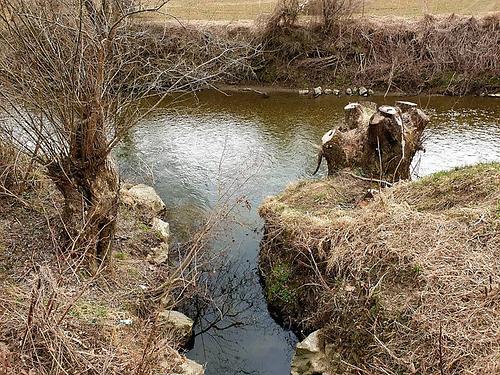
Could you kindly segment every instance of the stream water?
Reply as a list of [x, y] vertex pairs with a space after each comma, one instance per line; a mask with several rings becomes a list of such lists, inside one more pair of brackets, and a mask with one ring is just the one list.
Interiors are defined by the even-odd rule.
[[[257, 213], [258, 206], [266, 196], [278, 193], [288, 184], [300, 179], [310, 178], [316, 162], [315, 144], [319, 143], [322, 135], [343, 118], [343, 106], [354, 99], [328, 96], [312, 99], [291, 94], [276, 94], [267, 99], [250, 93], [225, 95], [214, 92], [203, 92], [195, 99], [190, 99], [177, 106], [174, 112], [171, 107], [159, 108], [132, 131], [117, 153], [122, 173], [126, 178], [153, 184], [166, 203], [172, 232], [180, 241], [188, 236], [189, 230], [216, 206], [221, 193], [228, 189], [243, 197], [246, 208], [237, 210], [232, 221], [225, 224], [214, 246], [225, 250], [220, 256], [229, 262], [217, 282], [223, 296], [220, 300], [225, 316], [221, 321], [211, 325], [218, 316], [218, 310], [210, 309], [197, 321], [194, 347], [186, 355], [206, 366], [206, 375], [240, 374], [285, 375], [290, 373], [290, 362], [297, 339], [294, 334], [278, 325], [269, 315], [257, 274], [257, 259], [263, 224]], [[414, 173], [416, 177], [462, 165], [480, 162], [500, 160], [500, 100], [493, 98], [412, 97], [403, 99], [416, 102], [432, 117], [431, 123], [425, 133], [425, 152], [417, 156]], [[373, 97], [372, 102], [394, 104], [396, 97]], [[326, 173], [322, 168], [320, 176]]]

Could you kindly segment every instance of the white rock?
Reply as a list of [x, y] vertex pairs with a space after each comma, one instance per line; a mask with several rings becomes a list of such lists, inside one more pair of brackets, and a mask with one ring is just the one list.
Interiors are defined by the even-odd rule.
[[333, 138], [336, 133], [336, 129], [332, 129], [323, 135], [322, 139], [322, 143], [323, 145], [328, 142]]
[[166, 241], [158, 247], [152, 249], [152, 253], [147, 255], [147, 259], [150, 263], [154, 264], [159, 265], [166, 262], [168, 260], [169, 254], [169, 245]]
[[352, 95], [353, 94], [353, 90], [351, 88], [347, 88], [346, 90], [346, 94], [348, 95]]
[[340, 90], [336, 89], [334, 89], [333, 92], [334, 95], [339, 96], [340, 94]]
[[180, 312], [172, 310], [165, 310], [159, 314], [159, 322], [162, 328], [166, 330], [173, 330], [178, 336], [184, 340], [188, 340], [192, 336], [194, 321], [188, 317]]
[[325, 352], [325, 346], [320, 337], [320, 330], [319, 330], [312, 333], [301, 342], [297, 344], [295, 353], [292, 360], [291, 373], [293, 375], [305, 375], [322, 374], [326, 372], [328, 367]]
[[346, 111], [354, 109], [358, 107], [361, 107], [361, 104], [354, 102], [355, 103], [350, 103], [345, 106], [344, 109]]
[[184, 361], [183, 362], [179, 367], [179, 371], [173, 374], [174, 375], [203, 375], [205, 374], [204, 367], [196, 362], [187, 358], [186, 357]]
[[297, 344], [296, 349], [296, 353], [302, 353], [300, 352], [309, 353], [320, 353], [322, 349], [322, 343], [319, 336], [320, 334], [320, 330], [317, 330], [312, 333], [308, 336], [302, 341]]
[[319, 87], [314, 88], [313, 91], [315, 97], [320, 96], [323, 92], [322, 87], [319, 86]]
[[328, 89], [328, 88], [324, 90], [324, 93], [327, 95], [329, 95], [333, 94], [333, 90], [332, 89]]
[[130, 205], [137, 205], [145, 208], [152, 211], [155, 214], [157, 214], [165, 209], [165, 204], [153, 188], [149, 186], [143, 184], [139, 184], [134, 186], [127, 190], [126, 188], [121, 189], [121, 198], [123, 203]]
[[392, 116], [398, 113], [398, 111], [395, 107], [386, 105], [383, 105], [378, 108], [378, 109], [381, 113]]
[[152, 221], [152, 228], [155, 232], [159, 233], [158, 234], [164, 242], [168, 242], [170, 236], [170, 232], [169, 223], [166, 222], [160, 219], [155, 217]]
[[359, 95], [362, 96], [368, 96], [368, 90], [364, 87], [363, 86], [359, 88]]
[[309, 94], [309, 90], [307, 89], [302, 89], [300, 90], [299, 91], [299, 95], [307, 95]]

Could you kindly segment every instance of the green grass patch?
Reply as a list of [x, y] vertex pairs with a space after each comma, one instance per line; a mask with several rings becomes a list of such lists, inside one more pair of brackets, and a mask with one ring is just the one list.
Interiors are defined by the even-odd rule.
[[292, 270], [289, 264], [280, 262], [273, 266], [266, 282], [268, 298], [270, 300], [279, 301], [286, 304], [293, 304], [296, 299], [296, 292], [292, 286], [290, 285], [291, 283]]
[[114, 252], [114, 258], [120, 260], [126, 260], [128, 257], [128, 255], [123, 252], [119, 251], [120, 252]]
[[104, 320], [109, 316], [109, 312], [108, 307], [99, 304], [95, 302], [86, 301], [82, 301], [77, 304], [70, 310], [69, 315], [75, 318], [84, 320], [90, 323], [95, 324], [100, 321]]

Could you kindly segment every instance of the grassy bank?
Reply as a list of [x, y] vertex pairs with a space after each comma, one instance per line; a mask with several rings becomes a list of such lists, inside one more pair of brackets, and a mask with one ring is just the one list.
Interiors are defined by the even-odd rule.
[[147, 213], [139, 209], [120, 205], [117, 230], [111, 267], [92, 275], [81, 266], [85, 259], [76, 249], [65, 251], [61, 249], [59, 235], [61, 231], [60, 212], [61, 198], [50, 182], [37, 175], [25, 184], [22, 193], [0, 190], [0, 373], [7, 375], [35, 374], [175, 374], [185, 359], [177, 351], [184, 340], [176, 331], [161, 324], [157, 314], [174, 307], [173, 301], [181, 301], [183, 294], [174, 287], [168, 292], [168, 301], [159, 302], [147, 294], [166, 281], [177, 268], [174, 262], [159, 264], [148, 262], [148, 256], [155, 247], [162, 246], [161, 238], [151, 227]]
[[414, 182], [398, 184], [371, 197], [365, 193], [371, 184], [346, 174], [330, 179], [297, 183], [278, 196], [265, 200], [260, 212], [266, 223], [266, 233], [261, 252], [260, 266], [265, 280], [267, 297], [275, 314], [297, 328], [312, 330], [322, 328], [329, 351], [329, 363], [333, 373], [404, 373], [487, 374], [499, 372], [500, 349], [497, 341], [500, 330], [500, 270], [498, 261], [500, 254], [500, 163], [473, 166], [436, 174]]

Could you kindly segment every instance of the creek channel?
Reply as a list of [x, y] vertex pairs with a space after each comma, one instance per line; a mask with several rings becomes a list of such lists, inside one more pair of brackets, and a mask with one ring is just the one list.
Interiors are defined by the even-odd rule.
[[[177, 241], [185, 240], [194, 226], [210, 213], [226, 191], [231, 191], [244, 207], [235, 211], [233, 219], [220, 230], [213, 246], [222, 249], [220, 256], [227, 261], [217, 280], [220, 309], [210, 308], [196, 322], [194, 347], [186, 355], [206, 366], [206, 375], [246, 374], [267, 375], [285, 375], [290, 373], [290, 364], [297, 338], [294, 334], [274, 321], [268, 312], [257, 270], [257, 261], [263, 223], [258, 214], [258, 206], [266, 196], [277, 194], [289, 184], [300, 179], [320, 178], [327, 173], [324, 164], [317, 177], [310, 176], [315, 167], [317, 151], [314, 145], [320, 143], [321, 136], [343, 119], [343, 106], [358, 98], [325, 96], [315, 99], [282, 93], [265, 98], [249, 93], [223, 93], [207, 91], [174, 106], [159, 107], [132, 130], [117, 152], [121, 172], [125, 179], [152, 184], [166, 203], [172, 233]], [[414, 178], [461, 165], [500, 160], [500, 100], [495, 98], [422, 96], [402, 98], [417, 103], [431, 116], [431, 123], [425, 132], [425, 153], [417, 154], [414, 164]], [[368, 99], [381, 104], [393, 104], [397, 97], [373, 97]], [[220, 311], [225, 313], [219, 322]]]

